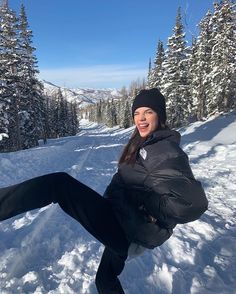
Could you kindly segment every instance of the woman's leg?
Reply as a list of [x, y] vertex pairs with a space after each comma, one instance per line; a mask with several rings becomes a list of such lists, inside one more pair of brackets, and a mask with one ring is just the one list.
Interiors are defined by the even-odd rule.
[[99, 267], [97, 272], [96, 279], [96, 286], [99, 294], [124, 294], [124, 292], [117, 276], [120, 275], [124, 267], [126, 258], [127, 258], [127, 255], [120, 255], [116, 254], [112, 251], [109, 248], [105, 247]]
[[82, 224], [95, 238], [115, 252], [122, 255], [126, 253], [129, 245], [125, 235], [113, 212], [109, 201], [90, 188], [75, 179], [66, 173], [60, 172], [37, 177], [16, 185], [4, 188], [0, 188], [0, 221], [4, 220], [30, 210], [43, 207], [51, 203], [58, 203], [63, 210]]
[[0, 221], [7, 219], [30, 210], [43, 207], [53, 202], [54, 184], [54, 179], [61, 177], [59, 173], [57, 173], [42, 176], [31, 179], [15, 185], [2, 188], [0, 188]]
[[51, 203], [58, 203], [62, 209], [72, 217], [81, 223], [85, 228], [89, 232], [97, 239], [106, 246], [98, 271], [96, 279], [96, 284], [100, 294], [124, 293], [117, 277], [123, 269], [129, 245], [123, 230], [115, 217], [110, 204], [108, 200], [101, 196], [96, 192], [65, 173], [54, 173], [35, 178], [16, 185], [0, 189], [0, 221], [30, 210], [43, 207]]

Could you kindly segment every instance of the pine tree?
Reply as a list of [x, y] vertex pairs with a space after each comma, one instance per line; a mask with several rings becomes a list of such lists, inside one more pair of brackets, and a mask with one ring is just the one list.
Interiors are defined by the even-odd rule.
[[33, 53], [34, 49], [31, 45], [32, 32], [28, 28], [27, 18], [25, 13], [24, 6], [21, 7], [20, 15], [17, 19], [15, 12], [8, 7], [8, 1], [3, 1], [0, 10], [0, 28], [1, 32], [0, 41], [0, 62], [1, 68], [0, 75], [1, 85], [0, 98], [2, 102], [1, 109], [5, 109], [4, 114], [5, 128], [10, 138], [5, 140], [4, 147], [2, 143], [0, 149], [4, 151], [13, 151], [38, 145], [38, 140], [43, 133], [43, 113], [44, 115], [43, 107], [45, 104], [43, 100], [42, 89], [42, 84], [37, 80], [36, 75], [38, 72], [36, 69], [36, 59]]
[[114, 100], [113, 98], [111, 102], [112, 118], [112, 127], [118, 125], [117, 118], [117, 108], [116, 106], [117, 104]]
[[117, 115], [115, 106], [113, 98], [110, 102], [108, 99], [106, 110], [106, 124], [108, 127], [112, 127], [116, 125], [117, 125]]
[[19, 31], [19, 40], [21, 59], [21, 67], [19, 70], [21, 78], [21, 82], [20, 87], [21, 98], [20, 105], [21, 113], [25, 113], [24, 118], [25, 122], [22, 122], [22, 137], [24, 141], [25, 148], [27, 148], [38, 145], [38, 140], [43, 133], [44, 115], [42, 111], [44, 103], [43, 89], [43, 85], [39, 82], [36, 76], [39, 72], [37, 68], [37, 60], [34, 54], [35, 49], [32, 45], [32, 40], [33, 36], [32, 32], [29, 28], [28, 22], [24, 7], [22, 4], [19, 17], [19, 23], [18, 27]]
[[173, 30], [173, 35], [169, 38], [168, 42], [167, 57], [163, 63], [164, 74], [161, 83], [163, 85], [162, 90], [167, 99], [167, 105], [168, 121], [171, 127], [177, 127], [187, 122], [189, 118], [189, 115], [191, 107], [189, 88], [188, 73], [188, 48], [186, 47], [185, 34], [183, 31], [183, 27], [180, 7], [177, 13], [176, 22], [175, 26]]
[[8, 8], [8, 1], [3, 1], [0, 10], [0, 58], [1, 78], [0, 76], [1, 84], [1, 105], [2, 112], [4, 108], [5, 124], [7, 120], [7, 126], [6, 124], [2, 127], [7, 129], [7, 133], [9, 138], [2, 143], [0, 147], [2, 151], [12, 150], [12, 151], [21, 149], [22, 145], [20, 133], [19, 103], [20, 98], [19, 95], [19, 85], [20, 77], [17, 70], [20, 65], [21, 60], [19, 52], [19, 48], [17, 36], [17, 18], [15, 12]]
[[56, 94], [51, 95], [53, 96], [48, 96], [47, 99], [47, 104], [48, 126], [48, 134], [49, 134], [48, 138], [54, 138], [58, 137], [58, 104], [56, 100]]
[[217, 112], [228, 111], [236, 105], [236, 68], [235, 64], [236, 48], [236, 17], [235, 4], [230, 0], [223, 0], [219, 4], [215, 3], [214, 7], [215, 11], [212, 17], [213, 35], [213, 44], [210, 62], [211, 71], [209, 75], [211, 83], [211, 91], [207, 98], [207, 107], [208, 115]]
[[[2, 67], [0, 67], [0, 151], [1, 149], [3, 150], [4, 143], [4, 139], [6, 140], [8, 137], [8, 127], [9, 123], [8, 119], [7, 110], [9, 106], [8, 99], [5, 99], [7, 84], [6, 86], [6, 81], [4, 80], [4, 76], [6, 69]], [[2, 44], [2, 37], [1, 39], [2, 34], [1, 25], [0, 28], [0, 44]], [[0, 47], [0, 54], [2, 54], [2, 47]]]
[[153, 84], [153, 72], [151, 58], [149, 60], [148, 73], [147, 80], [147, 84], [148, 88], [152, 88]]
[[76, 103], [70, 103], [71, 120], [71, 131], [70, 135], [75, 136], [78, 131], [79, 126], [78, 121], [77, 114], [77, 110]]
[[[4, 143], [4, 139], [7, 139], [8, 137], [8, 125], [7, 114], [7, 110], [4, 101], [1, 101], [1, 98], [0, 99], [0, 150], [3, 149]], [[0, 98], [1, 96], [1, 92], [0, 94]]]
[[56, 131], [56, 137], [60, 137], [65, 136], [67, 127], [66, 124], [66, 102], [62, 94], [62, 92], [60, 88], [59, 88], [57, 93], [56, 94], [56, 105], [54, 115], [54, 121], [56, 128], [55, 133]]
[[117, 116], [118, 121], [118, 125], [122, 127], [124, 127], [125, 111], [126, 105], [126, 101], [128, 98], [128, 91], [126, 87], [123, 87], [120, 92], [121, 96], [121, 98], [119, 100], [119, 105], [118, 118]]
[[131, 106], [128, 99], [127, 98], [125, 102], [125, 106], [122, 122], [122, 126], [123, 128], [127, 128], [131, 126], [132, 126], [132, 121], [131, 116], [132, 118], [131, 110]]
[[192, 52], [190, 60], [190, 66], [191, 94], [193, 107], [192, 110], [192, 116], [199, 120], [207, 116], [207, 107], [206, 109], [207, 97], [210, 95], [211, 89], [209, 74], [211, 70], [210, 65], [211, 54], [213, 45], [212, 40], [212, 28], [211, 19], [212, 15], [210, 11], [208, 11], [205, 17], [199, 22], [200, 33], [197, 39], [194, 43], [192, 48]]
[[155, 59], [154, 62], [154, 67], [152, 71], [151, 79], [150, 88], [154, 88], [155, 87], [161, 89], [161, 82], [163, 74], [164, 74], [163, 63], [165, 59], [165, 55], [163, 43], [160, 39], [158, 42]]
[[96, 105], [96, 121], [97, 123], [101, 123], [102, 119], [102, 103], [100, 99], [99, 101]]
[[44, 144], [48, 143], [47, 142], [47, 139], [51, 137], [50, 119], [50, 104], [49, 100], [50, 98], [46, 95], [45, 94], [43, 99], [44, 103], [43, 108], [43, 113], [44, 121], [42, 133], [41, 138], [43, 138]]

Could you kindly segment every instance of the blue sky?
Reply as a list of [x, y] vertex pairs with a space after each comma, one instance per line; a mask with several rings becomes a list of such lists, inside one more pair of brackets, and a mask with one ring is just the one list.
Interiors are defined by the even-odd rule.
[[213, 0], [159, 0], [57, 0], [9, 0], [9, 6], [17, 12], [22, 2], [25, 6], [30, 27], [33, 31], [34, 37], [33, 41], [36, 51], [40, 73], [40, 77], [61, 86], [71, 87], [112, 88], [119, 88], [130, 85], [130, 83], [138, 78], [146, 77], [149, 59], [154, 57], [158, 40], [161, 39], [166, 45], [168, 37], [172, 35], [172, 30], [174, 26], [177, 9], [181, 5], [183, 16], [183, 21], [188, 40], [192, 34], [197, 35], [198, 31], [196, 26], [209, 9], [213, 9]]

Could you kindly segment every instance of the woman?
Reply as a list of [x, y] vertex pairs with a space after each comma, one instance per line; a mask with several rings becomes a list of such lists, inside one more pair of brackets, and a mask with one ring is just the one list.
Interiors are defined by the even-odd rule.
[[171, 235], [176, 224], [196, 220], [207, 208], [208, 202], [201, 185], [194, 177], [190, 168], [187, 156], [179, 146], [180, 134], [166, 126], [166, 112], [165, 99], [158, 89], [142, 90], [135, 98], [132, 107], [132, 113], [136, 127], [134, 132], [123, 152], [118, 165], [118, 170], [107, 188], [103, 197], [91, 189], [65, 173], [54, 173], [35, 178], [16, 185], [0, 189], [0, 220], [4, 220], [29, 210], [42, 207], [52, 203], [58, 203], [63, 210], [78, 221], [96, 238], [106, 246], [96, 275], [96, 285], [98, 293], [107, 294], [124, 293], [120, 283], [117, 277], [123, 270], [127, 256], [142, 252], [144, 248], [154, 248], [164, 243]]

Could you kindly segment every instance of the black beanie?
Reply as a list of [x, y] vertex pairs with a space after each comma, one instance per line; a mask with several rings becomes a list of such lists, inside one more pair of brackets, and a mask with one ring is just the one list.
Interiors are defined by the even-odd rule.
[[142, 107], [149, 107], [155, 111], [158, 115], [161, 122], [164, 123], [166, 122], [166, 105], [164, 96], [161, 93], [157, 88], [152, 88], [154, 89], [147, 89], [141, 90], [135, 98], [133, 102], [132, 109], [132, 115], [134, 118], [134, 113], [137, 108]]

